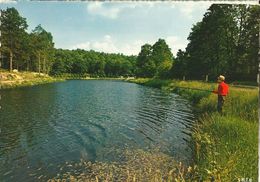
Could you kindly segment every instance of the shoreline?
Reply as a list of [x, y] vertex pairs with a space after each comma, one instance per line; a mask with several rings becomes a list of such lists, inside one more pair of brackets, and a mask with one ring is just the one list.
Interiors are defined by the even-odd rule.
[[[218, 181], [228, 181], [239, 180], [243, 178], [250, 178], [254, 182], [257, 178], [257, 165], [258, 157], [257, 148], [258, 125], [257, 121], [258, 113], [257, 105], [258, 99], [258, 89], [250, 88], [240, 88], [230, 85], [230, 93], [225, 104], [224, 115], [217, 114], [216, 110], [217, 96], [208, 92], [198, 91], [201, 89], [212, 90], [217, 87], [217, 83], [208, 83], [196, 81], [158, 80], [154, 79], [134, 79], [98, 77], [100, 78], [79, 78], [82, 80], [117, 80], [140, 84], [147, 86], [154, 87], [178, 94], [192, 103], [196, 119], [193, 129], [192, 136], [193, 153], [192, 158], [193, 165], [185, 170], [192, 172], [196, 179], [201, 178], [206, 181], [213, 178]], [[31, 72], [12, 73], [6, 72], [0, 72], [0, 83], [1, 89], [8, 89], [31, 86], [60, 81], [72, 80], [77, 78], [58, 78]], [[3, 82], [3, 75], [7, 78]], [[190, 89], [182, 89], [187, 86]]]
[[134, 78], [130, 77], [127, 78], [123, 77], [65, 77], [67, 76], [60, 77], [50, 76], [45, 74], [41, 74], [34, 72], [14, 72], [0, 71], [0, 89], [4, 90], [8, 89], [12, 89], [16, 88], [34, 86], [44, 84], [57, 82], [69, 80], [113, 80], [124, 81], [128, 81]]
[[[197, 174], [199, 178], [208, 181], [214, 178], [217, 181], [229, 181], [240, 180], [244, 178], [252, 179], [252, 181], [257, 181], [258, 163], [257, 143], [258, 129], [258, 116], [257, 109], [258, 89], [246, 88], [238, 88], [234, 86], [230, 86], [230, 93], [224, 107], [224, 114], [221, 115], [216, 112], [217, 96], [208, 92], [198, 91], [198, 89], [204, 88], [202, 89], [212, 90], [217, 87], [217, 83], [208, 83], [196, 81], [185, 81], [169, 80], [149, 79], [140, 78], [138, 79], [128, 81], [130, 82], [147, 86], [154, 87], [176, 93], [191, 102], [196, 116], [196, 120], [193, 129], [191, 142], [193, 146], [193, 157], [194, 164], [192, 167], [193, 174]], [[180, 87], [188, 87], [191, 89], [183, 89]]]
[[33, 72], [14, 72], [0, 71], [0, 90], [4, 90], [17, 88], [34, 86], [44, 84], [56, 82], [65, 81], [64, 79], [60, 78], [55, 78], [45, 74], [41, 74]]

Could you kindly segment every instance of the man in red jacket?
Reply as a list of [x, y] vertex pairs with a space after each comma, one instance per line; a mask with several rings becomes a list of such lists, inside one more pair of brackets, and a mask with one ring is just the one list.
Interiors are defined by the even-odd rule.
[[224, 104], [225, 98], [227, 95], [229, 90], [229, 86], [224, 82], [225, 78], [223, 75], [221, 75], [217, 78], [219, 79], [217, 80], [219, 84], [218, 87], [218, 89], [213, 91], [213, 93], [218, 94], [218, 102], [217, 109], [219, 113], [222, 113], [222, 108]]

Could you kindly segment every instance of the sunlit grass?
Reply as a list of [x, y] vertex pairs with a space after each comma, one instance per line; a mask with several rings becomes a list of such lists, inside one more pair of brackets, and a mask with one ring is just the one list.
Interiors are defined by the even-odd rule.
[[123, 159], [118, 162], [95, 162], [93, 163], [85, 161], [82, 161], [78, 163], [68, 163], [63, 166], [61, 172], [57, 176], [53, 178], [48, 180], [49, 182], [58, 181], [84, 181], [88, 182], [109, 181], [142, 182], [140, 181], [147, 182], [180, 181], [184, 181], [188, 174], [190, 174], [189, 178], [192, 178], [190, 169], [186, 168], [180, 163], [176, 163], [171, 156], [169, 156], [158, 151], [154, 151], [150, 152], [138, 149], [134, 150], [125, 149], [120, 152], [116, 151], [119, 158]]
[[[72, 181], [147, 181], [155, 182], [160, 181], [209, 181], [214, 178], [217, 181], [237, 181], [242, 178], [250, 178], [255, 182], [257, 178], [257, 165], [258, 157], [257, 153], [258, 133], [258, 89], [230, 87], [230, 92], [226, 99], [222, 115], [216, 112], [217, 99], [217, 95], [207, 91], [217, 89], [217, 83], [208, 83], [196, 81], [163, 80], [153, 79], [136, 79], [130, 81], [136, 83], [159, 88], [167, 91], [176, 93], [187, 99], [193, 104], [195, 113], [197, 113], [197, 121], [193, 129], [192, 140], [194, 151], [193, 157], [194, 162], [191, 167], [185, 166], [174, 160], [174, 158], [158, 151], [130, 150], [125, 150], [117, 154], [123, 160], [119, 162], [94, 162], [82, 161], [78, 163], [74, 163], [64, 164], [68, 167], [63, 167], [59, 174], [48, 181], [59, 181], [63, 180]], [[21, 85], [25, 86], [52, 82], [56, 80], [51, 77], [32, 73], [23, 72], [18, 74], [23, 80], [12, 82], [11, 88]], [[16, 80], [10, 77], [10, 81]], [[8, 88], [8, 84], [2, 86]]]
[[236, 179], [248, 177], [257, 180], [257, 163], [258, 159], [257, 148], [257, 136], [258, 126], [256, 122], [252, 122], [246, 121], [239, 117], [229, 116], [231, 115], [224, 116], [214, 113], [215, 114], [206, 115], [200, 118], [201, 123], [197, 129], [197, 131], [193, 133], [193, 137], [195, 140], [196, 151], [195, 149], [196, 157], [196, 163], [199, 167], [199, 172], [205, 176], [213, 175], [216, 179], [224, 181], [232, 181]]
[[213, 178], [218, 181], [237, 181], [242, 178], [251, 178], [253, 182], [257, 180], [257, 167], [258, 155], [257, 150], [258, 136], [258, 88], [240, 88], [231, 86], [229, 94], [226, 98], [225, 104], [223, 109], [224, 111], [222, 115], [216, 112], [217, 100], [217, 95], [204, 91], [197, 90], [195, 89], [209, 90], [213, 90], [217, 88], [217, 83], [208, 83], [196, 81], [159, 80], [139, 79], [131, 81], [133, 82], [149, 86], [153, 86], [174, 92], [189, 100], [194, 106], [194, 110], [198, 115], [198, 121], [194, 129], [193, 135], [195, 167], [196, 165], [198, 174], [202, 179], [208, 181]]
[[58, 81], [62, 81], [64, 79], [58, 78], [54, 78], [42, 73], [41, 74], [34, 72], [10, 72], [3, 70], [1, 70], [0, 73], [1, 77], [0, 81], [1, 89], [6, 89], [20, 87], [32, 86], [42, 84], [50, 83]]

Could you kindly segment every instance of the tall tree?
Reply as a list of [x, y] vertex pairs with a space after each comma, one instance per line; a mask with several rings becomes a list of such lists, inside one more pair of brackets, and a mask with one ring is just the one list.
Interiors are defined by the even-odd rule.
[[245, 50], [243, 55], [244, 59], [244, 71], [249, 77], [249, 79], [253, 79], [257, 78], [255, 76], [258, 72], [258, 62], [259, 41], [259, 36], [260, 16], [260, 7], [258, 6], [250, 6], [248, 7], [247, 16], [244, 25], [243, 29], [246, 30], [245, 34], [245, 38], [243, 42], [244, 47], [245, 45]]
[[192, 30], [188, 38], [189, 42], [186, 49], [187, 59], [189, 67], [188, 68], [188, 72], [189, 76], [198, 79], [200, 79], [208, 73], [213, 78], [220, 74], [225, 74], [230, 79], [236, 80], [240, 79], [254, 80], [257, 70], [257, 44], [259, 23], [257, 21], [260, 12], [259, 7], [246, 5], [233, 5], [213, 4], [204, 15], [202, 21], [193, 26]]
[[54, 47], [53, 38], [50, 32], [45, 31], [40, 24], [32, 31], [31, 36], [31, 38], [34, 45], [34, 51], [33, 51], [38, 60], [38, 70], [39, 74], [41, 72], [48, 74], [51, 68], [52, 63], [53, 61], [54, 51]]
[[0, 18], [1, 24], [0, 28], [2, 33], [1, 40], [2, 46], [1, 46], [3, 54], [8, 54], [9, 60], [9, 70], [12, 71], [13, 69], [13, 57], [16, 61], [18, 65], [18, 59], [19, 50], [21, 49], [22, 45], [22, 40], [26, 33], [25, 29], [26, 30], [28, 26], [26, 22], [26, 19], [20, 16], [18, 12], [15, 8], [7, 8], [6, 10], [2, 10], [1, 16]]
[[236, 25], [233, 19], [232, 14], [230, 14], [232, 7], [231, 5], [212, 5], [209, 9], [204, 15], [202, 22], [197, 23], [193, 28], [188, 38], [190, 42], [187, 47], [187, 52], [190, 57], [191, 65], [190, 74], [194, 77], [198, 78], [199, 76], [210, 74], [215, 77], [217, 75], [221, 73], [223, 74], [227, 72], [228, 69], [226, 65], [233, 59], [234, 46], [235, 44], [232, 35], [236, 34]]
[[188, 57], [186, 52], [179, 49], [177, 53], [176, 58], [172, 67], [170, 71], [170, 76], [172, 77], [183, 78], [184, 75], [186, 77], [188, 73]]
[[144, 77], [151, 77], [155, 76], [156, 72], [156, 66], [155, 62], [151, 59], [152, 53], [152, 46], [148, 44], [142, 45], [140, 53], [138, 55], [136, 65], [137, 69], [136, 72], [137, 76]]
[[163, 77], [167, 76], [168, 73], [172, 66], [173, 60], [173, 56], [171, 50], [167, 44], [166, 43], [164, 39], [159, 39], [152, 47], [152, 51], [151, 58], [154, 63], [155, 63], [156, 67], [156, 76]]

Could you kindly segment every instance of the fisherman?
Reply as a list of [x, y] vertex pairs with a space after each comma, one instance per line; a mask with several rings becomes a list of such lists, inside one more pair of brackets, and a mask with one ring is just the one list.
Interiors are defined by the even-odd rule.
[[217, 80], [218, 84], [219, 82], [218, 89], [211, 92], [214, 92], [212, 93], [218, 94], [218, 100], [217, 109], [219, 113], [222, 113], [222, 108], [224, 104], [225, 98], [227, 95], [229, 90], [229, 86], [223, 81], [225, 81], [225, 77], [222, 75], [220, 75]]

